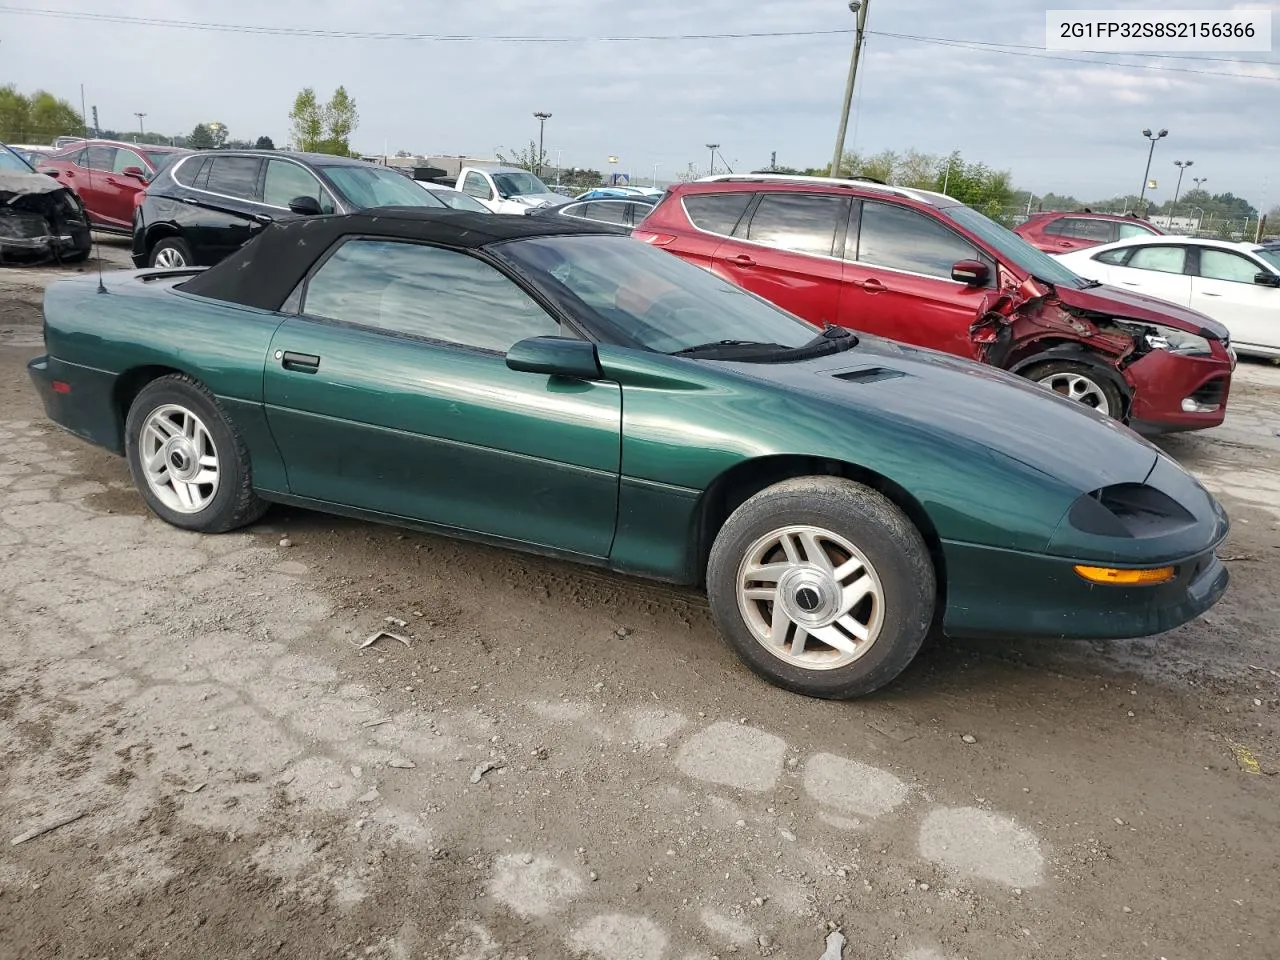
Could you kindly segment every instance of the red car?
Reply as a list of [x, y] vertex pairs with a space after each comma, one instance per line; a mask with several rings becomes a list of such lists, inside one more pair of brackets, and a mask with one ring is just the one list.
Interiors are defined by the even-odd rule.
[[1164, 231], [1157, 228], [1147, 221], [1131, 215], [1096, 214], [1089, 211], [1076, 212], [1047, 212], [1034, 214], [1023, 223], [1014, 228], [1014, 232], [1039, 249], [1051, 253], [1063, 253], [1137, 236], [1164, 235]]
[[1195, 311], [1086, 280], [978, 212], [944, 195], [865, 181], [752, 174], [709, 178], [672, 187], [632, 235], [710, 270], [816, 325], [835, 324], [984, 362], [1020, 374], [1146, 432], [1159, 433], [1216, 426], [1224, 420], [1234, 358], [1225, 326]]
[[140, 194], [158, 171], [174, 158], [192, 152], [177, 148], [98, 140], [90, 140], [76, 143], [40, 161], [37, 171], [53, 177], [72, 189], [81, 199], [95, 228], [105, 231], [132, 234], [135, 195]]

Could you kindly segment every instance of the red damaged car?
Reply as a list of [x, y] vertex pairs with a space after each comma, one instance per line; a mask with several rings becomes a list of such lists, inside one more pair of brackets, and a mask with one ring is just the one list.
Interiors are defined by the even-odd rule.
[[709, 178], [672, 187], [632, 235], [714, 272], [817, 325], [834, 324], [984, 362], [1022, 375], [1150, 434], [1213, 427], [1223, 422], [1235, 359], [1225, 326], [1193, 310], [1086, 280], [982, 214], [942, 194], [884, 185], [871, 181], [752, 174]]
[[179, 148], [98, 140], [75, 142], [65, 149], [40, 161], [37, 171], [53, 177], [76, 193], [84, 204], [94, 228], [113, 233], [133, 233], [133, 214], [137, 199], [159, 170], [174, 159], [192, 152]]
[[1097, 214], [1087, 210], [1072, 212], [1043, 212], [1032, 214], [1027, 220], [1015, 227], [1014, 231], [1038, 249], [1052, 253], [1064, 253], [1138, 236], [1163, 235], [1164, 231], [1135, 215]]

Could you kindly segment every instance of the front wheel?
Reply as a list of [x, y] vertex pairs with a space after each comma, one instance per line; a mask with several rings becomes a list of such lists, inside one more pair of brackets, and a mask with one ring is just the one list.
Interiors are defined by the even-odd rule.
[[706, 578], [712, 615], [722, 635], [752, 670], [776, 685], [814, 698], [845, 699], [870, 693], [894, 679], [915, 657], [933, 622], [937, 599], [935, 574], [927, 547], [917, 528], [894, 504], [877, 492], [849, 480], [830, 477], [806, 477], [779, 482], [748, 499], [726, 521], [712, 546]]
[[1023, 376], [1067, 398], [1092, 408], [1105, 415], [1121, 420], [1125, 414], [1125, 404], [1120, 389], [1109, 379], [1087, 364], [1074, 361], [1051, 361], [1028, 369]]
[[153, 512], [177, 528], [217, 534], [251, 523], [265, 513], [266, 505], [253, 493], [248, 450], [233, 423], [227, 417], [213, 394], [204, 386], [186, 375], [174, 374], [154, 380], [139, 393], [129, 410], [126, 422], [126, 456], [136, 486]]

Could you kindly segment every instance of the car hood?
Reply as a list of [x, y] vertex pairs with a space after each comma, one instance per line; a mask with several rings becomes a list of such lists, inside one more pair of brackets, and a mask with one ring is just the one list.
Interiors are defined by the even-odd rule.
[[1228, 330], [1223, 324], [1197, 311], [1170, 302], [1131, 291], [1107, 285], [1081, 290], [1062, 285], [1054, 288], [1057, 297], [1065, 305], [1072, 308], [1107, 314], [1120, 318], [1168, 325], [1193, 334], [1207, 329], [1219, 340], [1228, 340]]
[[1144, 482], [1158, 459], [1158, 449], [1123, 424], [1016, 376], [986, 365], [934, 351], [911, 347], [864, 335], [857, 346], [836, 355], [793, 363], [696, 362], [721, 364], [742, 376], [810, 394], [828, 406], [854, 407], [854, 416], [886, 420], [905, 430], [936, 434], [960, 445], [997, 452], [1086, 493], [1117, 482]]
[[40, 173], [13, 171], [0, 171], [0, 199], [9, 199], [13, 197], [56, 192], [67, 189], [63, 184], [51, 177]]
[[567, 202], [567, 198], [555, 193], [541, 193], [515, 196], [504, 198], [505, 202], [521, 203], [531, 207], [546, 205], [558, 205]]

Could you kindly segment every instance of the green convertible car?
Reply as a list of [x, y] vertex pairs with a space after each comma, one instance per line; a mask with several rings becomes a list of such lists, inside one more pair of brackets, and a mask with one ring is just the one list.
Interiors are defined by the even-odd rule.
[[836, 329], [819, 330], [698, 268], [645, 244], [566, 223], [448, 211], [388, 208], [278, 222], [213, 269], [116, 273], [53, 284], [44, 302], [46, 353], [29, 366], [49, 416], [76, 434], [126, 456], [141, 496], [170, 524], [212, 534], [252, 523], [275, 501], [468, 537], [706, 588], [716, 624], [746, 664], [776, 684], [808, 695], [841, 699], [873, 691], [903, 671], [933, 628], [955, 635], [1116, 638], [1166, 631], [1205, 611], [1224, 593], [1229, 575], [1213, 552], [1229, 529], [1225, 511], [1189, 474], [1127, 428], [1037, 386], [985, 366]]

